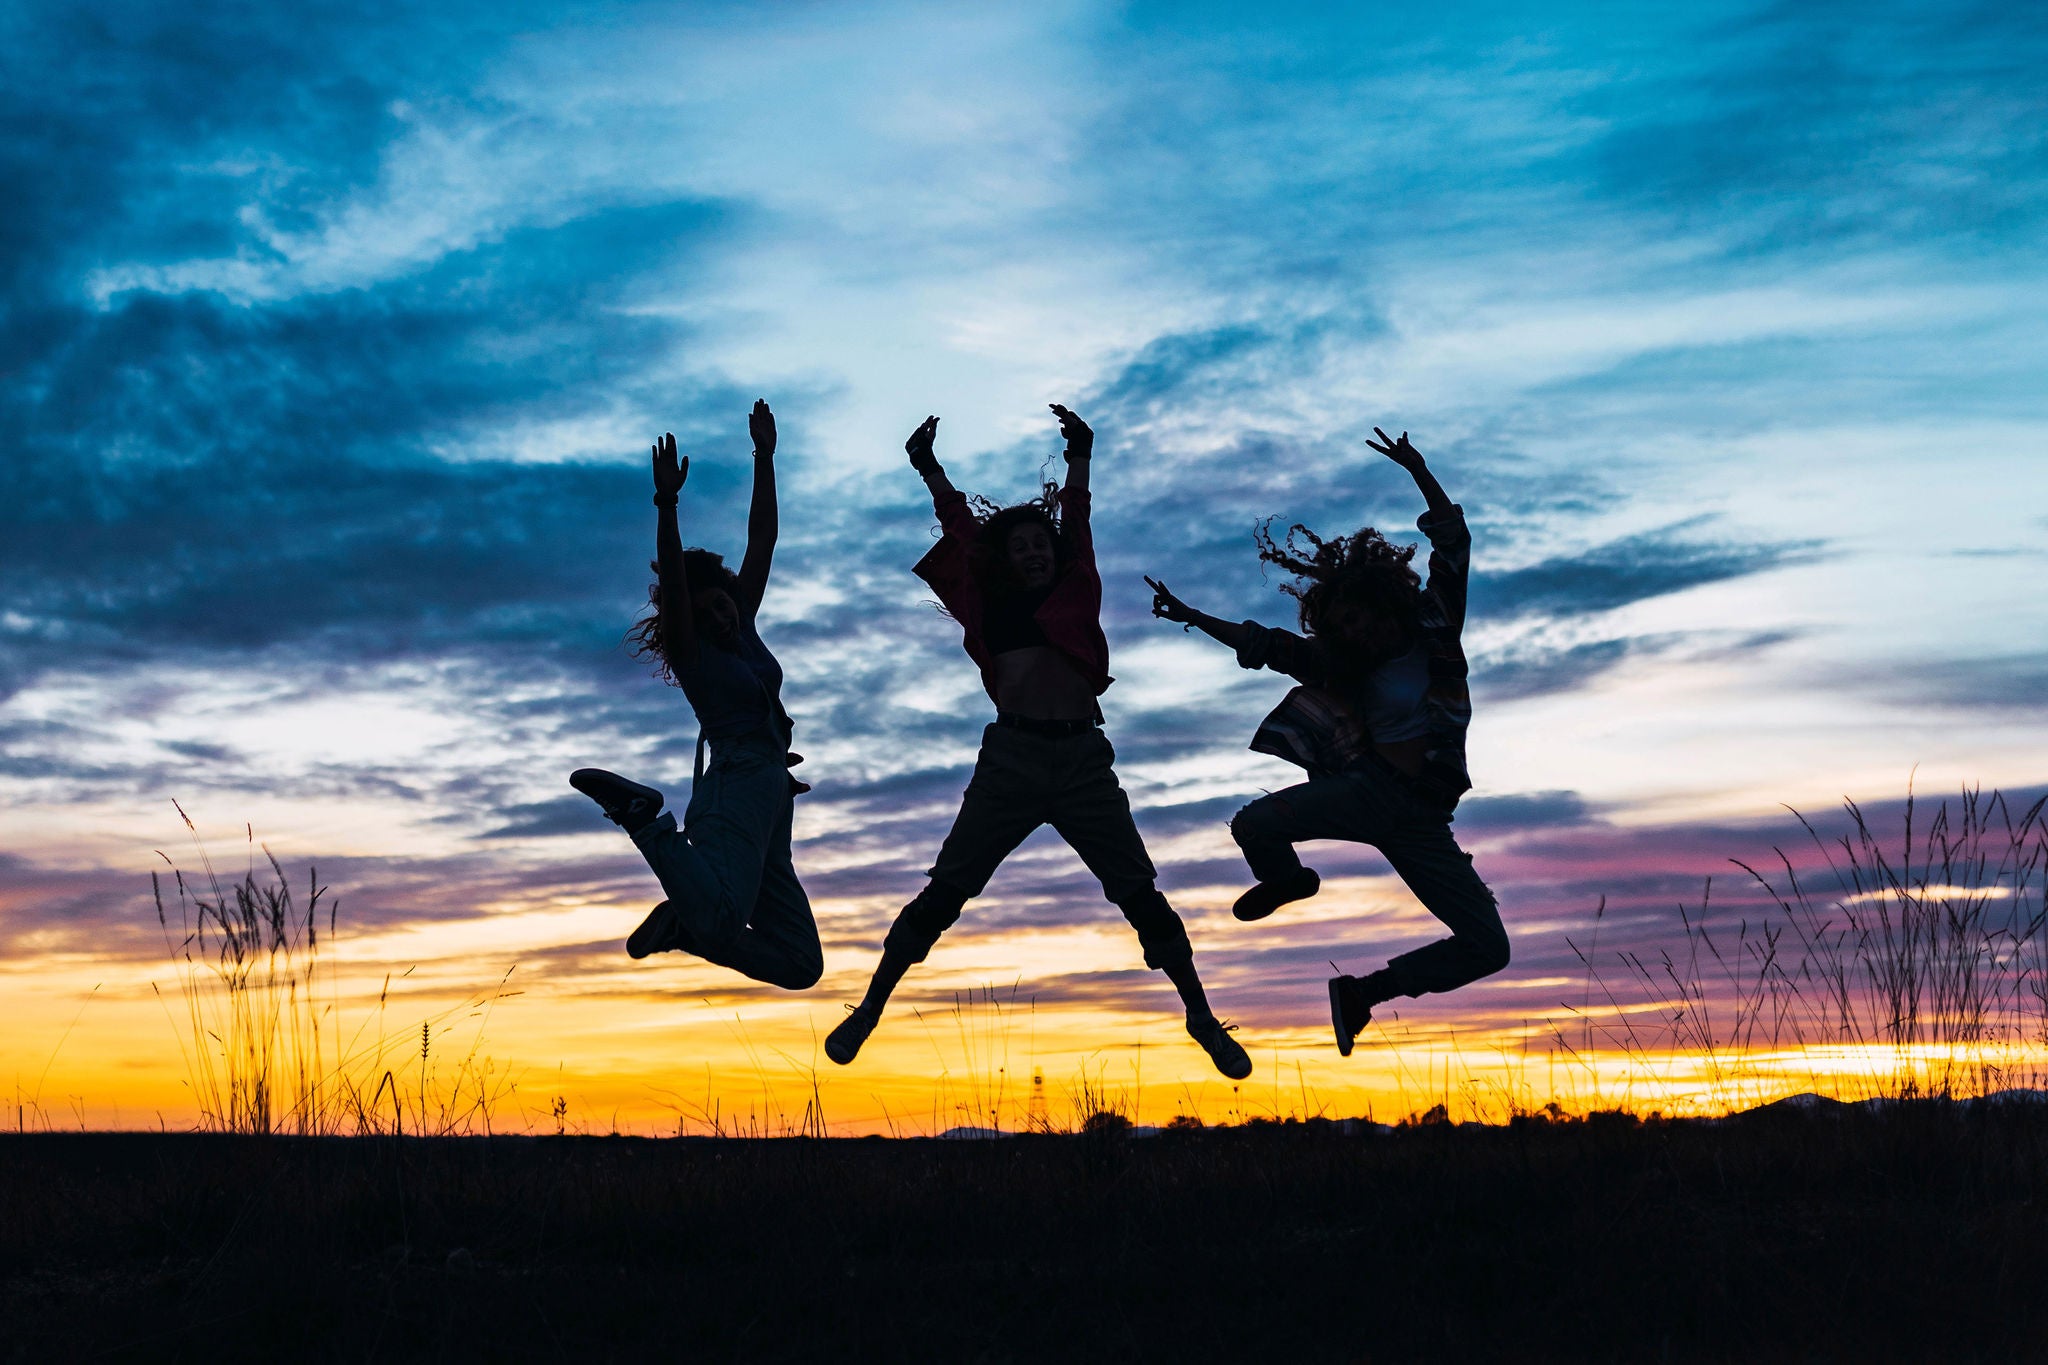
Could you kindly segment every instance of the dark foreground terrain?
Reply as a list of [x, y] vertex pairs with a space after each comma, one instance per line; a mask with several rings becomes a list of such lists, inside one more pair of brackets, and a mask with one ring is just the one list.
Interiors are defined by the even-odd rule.
[[0, 1359], [273, 1360], [1476, 1360], [2048, 1360], [2048, 1108], [1923, 1103], [1871, 1110], [1765, 1111], [1715, 1125], [1604, 1119], [1495, 1128], [1433, 1126], [1351, 1135], [1329, 1125], [954, 1142], [569, 1138], [256, 1140], [187, 1135], [0, 1136]]

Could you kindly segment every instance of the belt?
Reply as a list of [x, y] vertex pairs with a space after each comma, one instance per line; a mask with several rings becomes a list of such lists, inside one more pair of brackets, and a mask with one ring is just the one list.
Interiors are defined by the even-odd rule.
[[1086, 733], [1100, 726], [1100, 718], [1072, 719], [1041, 719], [1006, 711], [998, 711], [996, 724], [1037, 735], [1049, 737], [1066, 737]]

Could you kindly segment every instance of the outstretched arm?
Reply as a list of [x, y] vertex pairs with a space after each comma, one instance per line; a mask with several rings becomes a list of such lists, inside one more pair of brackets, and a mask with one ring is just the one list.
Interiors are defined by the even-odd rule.
[[1244, 646], [1250, 633], [1243, 623], [1225, 621], [1190, 607], [1175, 596], [1163, 583], [1146, 576], [1144, 580], [1154, 591], [1152, 610], [1155, 617], [1200, 629], [1212, 638], [1236, 651]]
[[757, 399], [748, 419], [753, 444], [754, 476], [749, 516], [747, 546], [738, 575], [742, 609], [750, 615], [757, 611], [764, 595], [779, 530], [777, 498], [773, 461], [777, 440], [776, 422], [767, 402]]
[[685, 572], [677, 509], [680, 492], [687, 478], [688, 457], [678, 458], [674, 435], [666, 433], [653, 447], [654, 502], [658, 510], [657, 535], [657, 568], [664, 647], [671, 665], [693, 661], [696, 651], [693, 606]]
[[1382, 429], [1374, 427], [1379, 441], [1366, 441], [1368, 446], [1391, 459], [1409, 473], [1424, 496], [1431, 513], [1440, 515], [1450, 513], [1455, 506], [1424, 462], [1423, 458], [1411, 443], [1405, 430], [1398, 438], [1391, 438]]

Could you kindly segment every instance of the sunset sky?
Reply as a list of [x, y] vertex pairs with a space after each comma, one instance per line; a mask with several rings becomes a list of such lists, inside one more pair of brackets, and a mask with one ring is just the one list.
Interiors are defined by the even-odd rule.
[[[653, 1130], [703, 1112], [802, 1107], [813, 1080], [838, 1131], [959, 1122], [958, 1091], [995, 1075], [1137, 1087], [1142, 1118], [1309, 1108], [1393, 1116], [1440, 1089], [1443, 1057], [1507, 1058], [1587, 991], [1574, 948], [1604, 894], [1603, 943], [1659, 944], [1704, 882], [1798, 833], [1789, 814], [1980, 785], [2037, 795], [2048, 782], [2048, 10], [2013, 4], [1237, 6], [53, 4], [33, 0], [0, 20], [0, 1073], [18, 1117], [119, 1126], [193, 1121], [149, 873], [199, 866], [175, 798], [224, 872], [245, 866], [245, 832], [340, 896], [341, 1012], [364, 1019], [388, 971], [394, 1035], [443, 1017], [517, 1081], [512, 1127], [567, 1098], [572, 1121]], [[1434, 937], [1434, 925], [1369, 851], [1311, 845], [1324, 894], [1257, 926], [1228, 916], [1247, 879], [1224, 822], [1295, 771], [1244, 746], [1287, 684], [1148, 616], [1147, 572], [1216, 614], [1292, 624], [1252, 545], [1255, 518], [1414, 534], [1414, 488], [1362, 442], [1375, 424], [1409, 432], [1474, 525], [1472, 792], [1455, 826], [1500, 896], [1517, 960], [1495, 980], [1401, 1010], [1400, 1033], [1338, 1060], [1321, 983]], [[947, 829], [990, 707], [950, 625], [909, 572], [934, 524], [901, 442], [928, 412], [956, 484], [1018, 501], [1059, 447], [1047, 402], [1073, 405], [1100, 433], [1093, 477], [1120, 773], [1216, 999], [1261, 1068], [1237, 1096], [1182, 1033], [1176, 998], [1068, 849], [1042, 831], [967, 910], [849, 1071], [818, 1052]], [[695, 727], [685, 703], [622, 649], [653, 551], [647, 442], [670, 429], [692, 459], [685, 538], [739, 554], [754, 397], [779, 414], [783, 538], [762, 620], [815, 791], [798, 803], [796, 856], [827, 946], [824, 982], [793, 996], [674, 955], [634, 965], [620, 944], [659, 893], [633, 848], [564, 782], [575, 766], [614, 767], [686, 800]], [[512, 974], [487, 1023], [459, 1010]], [[984, 985], [1009, 1003], [955, 1011], [956, 993]]]

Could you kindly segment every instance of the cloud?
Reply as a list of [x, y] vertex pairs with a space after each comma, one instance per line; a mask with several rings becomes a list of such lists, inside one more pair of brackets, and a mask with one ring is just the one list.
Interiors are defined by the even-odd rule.
[[1748, 544], [1702, 541], [1693, 537], [1707, 519], [1695, 519], [1616, 540], [1576, 554], [1557, 556], [1514, 570], [1475, 571], [1472, 588], [1473, 611], [1498, 616], [1567, 615], [1610, 610], [1635, 602], [1815, 559], [1823, 542], [1805, 541]]
[[1912, 706], [2037, 712], [2048, 693], [2048, 653], [2030, 653], [1997, 658], [1961, 658], [1935, 662], [1922, 661], [1863, 675], [1861, 682], [1872, 691]]
[[1693, 64], [1588, 91], [1581, 106], [1616, 125], [1591, 150], [1605, 189], [1688, 221], [1742, 222], [1741, 249], [1765, 251], [1839, 246], [1855, 239], [1912, 237], [1924, 244], [1948, 236], [1962, 249], [2010, 238], [2048, 207], [2048, 100], [2034, 74], [2048, 46], [2048, 27], [2035, 9], [1987, 3], [1954, 5], [1763, 4], [1705, 24]]

